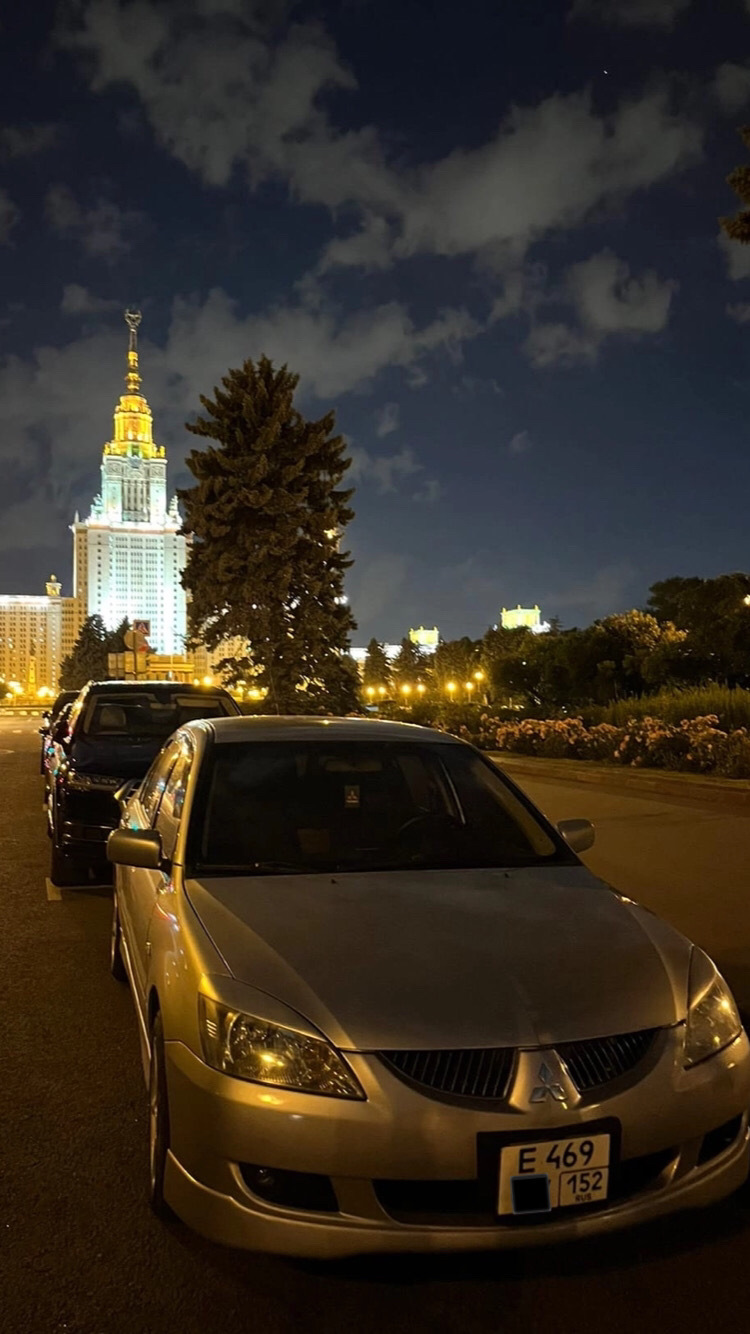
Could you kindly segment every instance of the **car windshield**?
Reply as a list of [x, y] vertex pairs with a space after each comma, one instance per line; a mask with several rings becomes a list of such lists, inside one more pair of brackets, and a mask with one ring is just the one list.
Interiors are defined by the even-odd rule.
[[205, 874], [281, 874], [313, 872], [524, 866], [576, 861], [572, 854], [512, 789], [493, 766], [464, 744], [396, 742], [251, 742], [214, 743], [204, 763], [191, 817], [187, 859], [191, 872]]
[[144, 690], [90, 695], [81, 722], [81, 734], [89, 741], [166, 739], [173, 731], [192, 720], [227, 716], [235, 713], [230, 699], [214, 694], [170, 693]]

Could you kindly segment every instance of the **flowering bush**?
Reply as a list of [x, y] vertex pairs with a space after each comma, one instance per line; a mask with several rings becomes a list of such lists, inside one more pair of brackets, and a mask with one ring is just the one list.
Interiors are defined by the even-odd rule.
[[555, 759], [559, 758], [596, 760], [634, 767], [649, 767], [743, 778], [750, 778], [750, 734], [745, 727], [729, 733], [720, 729], [717, 715], [708, 715], [671, 724], [652, 717], [630, 718], [622, 728], [605, 722], [588, 729], [580, 718], [559, 720], [526, 720], [516, 723], [501, 723], [495, 727], [493, 736], [488, 741], [492, 720], [487, 718], [479, 735], [468, 737], [478, 744], [513, 753]]

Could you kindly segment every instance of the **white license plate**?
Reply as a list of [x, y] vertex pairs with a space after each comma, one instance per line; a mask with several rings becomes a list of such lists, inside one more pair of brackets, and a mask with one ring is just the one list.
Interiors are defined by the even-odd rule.
[[596, 1134], [590, 1136], [572, 1137], [508, 1146], [502, 1149], [500, 1163], [498, 1213], [519, 1215], [543, 1213], [561, 1207], [603, 1202], [607, 1197], [610, 1151], [610, 1134]]

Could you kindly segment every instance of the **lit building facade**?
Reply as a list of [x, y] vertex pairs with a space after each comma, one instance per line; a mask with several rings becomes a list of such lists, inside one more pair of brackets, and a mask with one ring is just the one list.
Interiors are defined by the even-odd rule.
[[186, 539], [179, 531], [181, 523], [175, 496], [168, 503], [166, 450], [154, 442], [151, 410], [141, 391], [137, 345], [140, 312], [127, 311], [125, 316], [130, 332], [125, 389], [114, 412], [114, 437], [104, 445], [101, 469], [101, 492], [94, 500], [87, 520], [76, 517], [71, 529], [74, 535], [74, 590], [79, 626], [88, 615], [99, 614], [108, 628], [113, 629], [124, 619], [149, 622], [149, 646], [158, 655], [183, 655], [186, 635], [186, 595], [180, 579], [186, 563]]
[[503, 629], [529, 629], [535, 633], [542, 633], [548, 631], [550, 627], [548, 623], [542, 621], [540, 609], [536, 604], [533, 608], [522, 608], [519, 603], [516, 609], [507, 610], [503, 608], [501, 614], [501, 624]]
[[72, 647], [77, 632], [74, 599], [60, 597], [61, 586], [53, 574], [46, 586], [46, 596], [0, 595], [0, 678], [6, 688], [26, 696], [33, 696], [43, 692], [56, 693], [61, 662]]

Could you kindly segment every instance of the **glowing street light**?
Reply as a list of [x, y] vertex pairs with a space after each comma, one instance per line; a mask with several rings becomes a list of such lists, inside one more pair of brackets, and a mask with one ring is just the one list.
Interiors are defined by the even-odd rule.
[[365, 693], [371, 701], [374, 697], [376, 692], [374, 686], [367, 686]]
[[457, 688], [455, 681], [448, 681], [446, 685], [446, 689], [449, 695], [452, 699], [454, 695]]
[[386, 687], [382, 685], [378, 687], [378, 693], [381, 697], [385, 697], [387, 693]]
[[410, 695], [412, 687], [408, 683], [401, 686], [401, 691], [404, 696]]
[[472, 681], [467, 681], [464, 685], [470, 700], [472, 691], [475, 687], [475, 683]]
[[485, 673], [481, 670], [476, 670], [473, 675], [476, 682], [482, 682], [485, 678]]
[[423, 682], [419, 682], [416, 688], [418, 693], [421, 695], [425, 694], [426, 687]]

